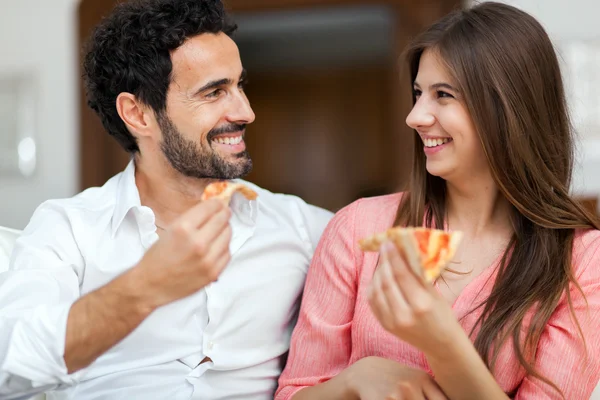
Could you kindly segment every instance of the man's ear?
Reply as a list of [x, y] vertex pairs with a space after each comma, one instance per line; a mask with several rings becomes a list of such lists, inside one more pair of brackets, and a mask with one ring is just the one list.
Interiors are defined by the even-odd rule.
[[152, 135], [152, 130], [155, 120], [151, 108], [142, 103], [131, 93], [124, 92], [119, 94], [116, 100], [116, 107], [119, 115], [130, 132], [138, 137], [147, 137]]

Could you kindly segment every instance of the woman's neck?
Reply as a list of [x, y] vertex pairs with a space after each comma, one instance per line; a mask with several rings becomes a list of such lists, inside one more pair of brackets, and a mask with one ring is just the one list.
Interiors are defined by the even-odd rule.
[[447, 222], [450, 229], [463, 231], [468, 237], [474, 237], [486, 232], [512, 232], [511, 215], [511, 205], [500, 192], [494, 183], [489, 183], [482, 185], [473, 183], [467, 186], [459, 187], [447, 182]]

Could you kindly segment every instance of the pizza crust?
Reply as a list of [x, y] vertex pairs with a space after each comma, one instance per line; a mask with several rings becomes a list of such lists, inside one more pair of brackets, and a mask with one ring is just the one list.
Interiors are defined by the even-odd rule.
[[216, 198], [221, 200], [228, 204], [229, 204], [234, 193], [239, 191], [247, 200], [255, 200], [257, 197], [257, 193], [244, 184], [225, 181], [220, 181], [218, 182], [214, 182], [208, 185], [202, 195], [201, 200], [207, 200], [211, 198]]

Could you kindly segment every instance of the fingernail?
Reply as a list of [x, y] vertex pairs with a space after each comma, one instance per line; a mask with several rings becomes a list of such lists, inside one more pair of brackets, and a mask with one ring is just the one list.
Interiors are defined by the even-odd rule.
[[382, 251], [386, 253], [388, 253], [393, 250], [393, 244], [389, 241], [387, 241], [383, 243], [382, 247]]

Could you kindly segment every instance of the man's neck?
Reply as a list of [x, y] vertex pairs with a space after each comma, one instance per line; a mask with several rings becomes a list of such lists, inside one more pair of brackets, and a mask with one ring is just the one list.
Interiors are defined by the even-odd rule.
[[199, 202], [206, 186], [215, 180], [209, 179], [200, 179], [187, 177], [178, 172], [168, 165], [161, 165], [151, 164], [136, 158], [135, 181], [139, 192], [141, 204], [152, 209], [156, 217], [157, 226], [164, 227], [170, 225], [176, 218]]

